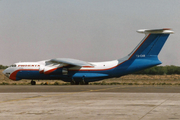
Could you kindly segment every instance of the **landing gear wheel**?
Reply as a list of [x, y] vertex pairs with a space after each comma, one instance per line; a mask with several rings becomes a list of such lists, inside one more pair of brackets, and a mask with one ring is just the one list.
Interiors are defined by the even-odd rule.
[[82, 81], [78, 83], [81, 85], [88, 85], [88, 82], [86, 82], [82, 80]]
[[75, 81], [75, 85], [79, 85], [79, 82]]
[[70, 82], [71, 85], [75, 85], [75, 82], [73, 81]]
[[79, 82], [74, 80], [72, 77], [71, 85], [79, 85]]
[[71, 81], [71, 85], [79, 85], [80, 82], [75, 81]]
[[84, 85], [88, 85], [90, 83], [86, 82], [85, 81]]
[[31, 80], [31, 85], [36, 85], [36, 81]]

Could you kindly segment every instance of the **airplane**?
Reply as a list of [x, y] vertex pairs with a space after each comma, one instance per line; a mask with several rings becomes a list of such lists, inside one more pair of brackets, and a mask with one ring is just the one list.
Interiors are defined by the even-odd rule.
[[175, 32], [168, 28], [163, 28], [165, 29], [141, 29], [136, 31], [139, 33], [143, 33], [146, 35], [134, 49], [131, 53], [124, 57], [120, 59], [110, 61], [100, 62], [88, 62], [80, 60], [68, 58], [58, 58], [46, 60], [35, 62], [22, 62], [16, 63], [12, 65], [3, 71], [4, 75], [10, 79], [17, 81], [23, 79], [30, 79], [31, 81], [31, 85], [36, 85], [36, 82], [33, 80], [61, 80], [66, 82], [70, 82], [73, 85], [83, 84], [87, 84], [90, 82], [99, 81], [108, 78], [120, 77], [141, 70], [158, 65], [162, 63], [158, 58], [158, 55], [170, 34], [174, 33]]

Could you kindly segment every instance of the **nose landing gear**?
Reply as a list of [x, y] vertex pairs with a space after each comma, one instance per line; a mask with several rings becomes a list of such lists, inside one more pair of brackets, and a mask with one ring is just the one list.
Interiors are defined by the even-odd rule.
[[31, 80], [31, 85], [36, 85], [36, 81]]

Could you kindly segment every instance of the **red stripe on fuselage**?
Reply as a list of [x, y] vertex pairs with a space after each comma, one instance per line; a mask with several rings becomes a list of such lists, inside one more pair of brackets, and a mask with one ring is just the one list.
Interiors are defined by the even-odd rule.
[[83, 68], [94, 68], [94, 66], [83, 66]]
[[11, 73], [9, 78], [12, 80], [16, 81], [16, 76], [18, 72], [22, 70], [23, 69], [18, 69], [20, 70], [17, 70]]
[[49, 74], [58, 69], [59, 68], [63, 68], [63, 66], [61, 67], [59, 67], [48, 70], [43, 73], [45, 74]]
[[55, 69], [51, 69], [49, 70], [44, 72], [44, 74], [49, 74], [58, 69], [59, 68], [53, 68]]
[[42, 74], [44, 73], [44, 70], [42, 70], [40, 71], [38, 72]]
[[19, 70], [15, 70], [15, 71], [11, 73], [9, 78], [12, 80], [16, 81], [16, 77], [18, 72], [21, 71], [29, 71], [27, 70], [34, 71], [38, 71], [38, 69], [17, 69]]

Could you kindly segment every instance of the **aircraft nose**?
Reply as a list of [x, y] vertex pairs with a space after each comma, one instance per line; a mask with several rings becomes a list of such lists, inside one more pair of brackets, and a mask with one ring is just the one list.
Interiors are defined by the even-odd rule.
[[3, 72], [4, 75], [6, 72], [6, 68]]
[[3, 73], [5, 76], [9, 78], [10, 74], [9, 70], [8, 69], [8, 68], [4, 70]]

